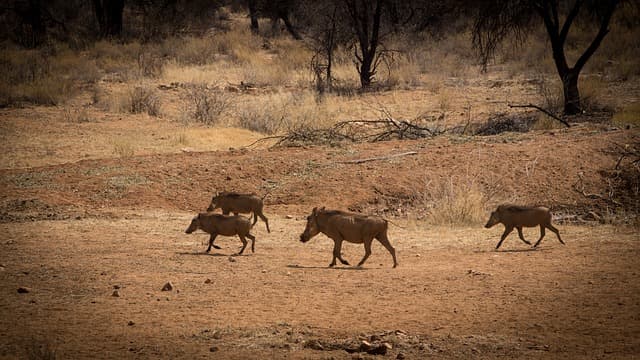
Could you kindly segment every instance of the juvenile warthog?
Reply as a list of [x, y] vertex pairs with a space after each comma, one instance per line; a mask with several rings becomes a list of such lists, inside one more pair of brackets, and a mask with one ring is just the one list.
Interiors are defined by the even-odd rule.
[[329, 266], [332, 267], [336, 265], [336, 258], [346, 265], [350, 264], [342, 258], [341, 253], [342, 242], [346, 241], [359, 244], [364, 242], [365, 254], [361, 261], [358, 263], [358, 267], [363, 265], [371, 253], [371, 248], [372, 240], [375, 238], [389, 251], [393, 258], [394, 269], [397, 265], [395, 250], [391, 245], [387, 236], [388, 223], [385, 219], [375, 216], [368, 216], [335, 210], [326, 210], [324, 207], [320, 209], [314, 208], [311, 214], [307, 218], [307, 222], [305, 230], [300, 236], [300, 241], [304, 243], [308, 241], [317, 234], [321, 232], [330, 238], [334, 240], [333, 259]]
[[545, 235], [545, 228], [549, 229], [555, 233], [559, 239], [560, 243], [564, 244], [557, 229], [551, 223], [552, 216], [549, 209], [545, 207], [528, 207], [512, 205], [501, 205], [493, 212], [484, 228], [489, 228], [498, 223], [504, 224], [505, 230], [499, 242], [495, 248], [498, 249], [506, 237], [516, 228], [520, 239], [530, 246], [532, 244], [524, 238], [522, 231], [522, 227], [531, 227], [540, 226], [540, 237], [533, 247], [537, 247]]
[[255, 238], [250, 232], [252, 225], [250, 220], [239, 215], [231, 216], [219, 214], [207, 213], [200, 213], [192, 219], [191, 223], [185, 232], [189, 234], [199, 229], [210, 234], [209, 244], [206, 252], [210, 252], [212, 247], [219, 249], [221, 248], [213, 243], [217, 235], [230, 236], [238, 235], [243, 244], [242, 248], [238, 254], [242, 254], [248, 244], [246, 238], [251, 239], [252, 243], [251, 251], [255, 253]]
[[254, 194], [244, 194], [232, 192], [218, 192], [212, 199], [207, 211], [213, 211], [218, 208], [221, 208], [223, 214], [227, 215], [232, 211], [236, 216], [240, 213], [249, 213], [253, 212], [254, 216], [253, 224], [254, 226], [259, 216], [265, 223], [268, 232], [270, 232], [268, 220], [263, 213], [263, 199]]

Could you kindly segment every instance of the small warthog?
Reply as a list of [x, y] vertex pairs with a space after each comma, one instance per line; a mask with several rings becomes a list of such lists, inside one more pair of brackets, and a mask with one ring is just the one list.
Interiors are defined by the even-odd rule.
[[268, 232], [270, 232], [268, 220], [263, 213], [263, 199], [254, 194], [246, 194], [231, 192], [218, 192], [212, 199], [207, 211], [213, 211], [218, 208], [221, 208], [223, 214], [227, 215], [232, 211], [236, 216], [240, 213], [249, 213], [253, 212], [254, 216], [253, 224], [254, 226], [259, 216], [265, 223]]
[[324, 207], [320, 209], [314, 208], [311, 214], [307, 218], [307, 222], [305, 230], [300, 236], [300, 241], [304, 243], [308, 241], [317, 234], [321, 232], [330, 238], [334, 241], [333, 259], [329, 266], [332, 267], [336, 265], [336, 258], [346, 265], [350, 264], [342, 258], [341, 253], [342, 242], [346, 241], [359, 244], [364, 242], [365, 254], [361, 261], [358, 263], [358, 267], [362, 266], [371, 253], [371, 248], [372, 240], [375, 238], [389, 251], [393, 258], [394, 269], [397, 265], [395, 250], [391, 245], [387, 236], [388, 223], [385, 219], [375, 216], [368, 216], [335, 210], [326, 210]]
[[545, 228], [549, 229], [555, 233], [559, 239], [560, 243], [564, 244], [557, 229], [551, 223], [552, 216], [549, 209], [545, 207], [528, 207], [512, 205], [501, 205], [493, 212], [484, 228], [489, 228], [498, 223], [504, 224], [505, 230], [495, 249], [498, 249], [506, 237], [516, 228], [520, 239], [530, 246], [532, 244], [524, 238], [522, 231], [522, 227], [531, 227], [540, 226], [540, 237], [533, 247], [537, 247], [545, 235]]
[[238, 254], [242, 254], [248, 244], [246, 238], [251, 239], [252, 243], [251, 250], [255, 253], [255, 238], [250, 232], [252, 225], [250, 219], [238, 215], [232, 216], [209, 213], [200, 213], [192, 219], [191, 223], [185, 232], [189, 234], [199, 229], [211, 235], [209, 240], [209, 244], [206, 252], [210, 252], [212, 247], [220, 250], [220, 246], [214, 245], [214, 240], [218, 235], [229, 236], [238, 235], [243, 244], [242, 248]]

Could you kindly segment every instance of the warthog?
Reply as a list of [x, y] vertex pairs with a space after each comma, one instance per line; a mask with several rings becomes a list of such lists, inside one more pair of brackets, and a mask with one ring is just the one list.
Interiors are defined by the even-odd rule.
[[526, 244], [531, 245], [531, 243], [524, 238], [522, 231], [522, 227], [531, 227], [540, 226], [540, 237], [533, 247], [537, 247], [545, 235], [545, 228], [548, 228], [556, 234], [560, 242], [564, 245], [558, 230], [551, 224], [552, 217], [549, 209], [545, 207], [528, 207], [512, 205], [501, 205], [493, 212], [484, 228], [489, 228], [499, 223], [504, 224], [505, 230], [495, 249], [498, 249], [506, 237], [516, 228], [520, 239]]
[[346, 241], [359, 244], [364, 242], [365, 254], [357, 266], [362, 266], [371, 253], [371, 248], [372, 240], [375, 238], [389, 251], [393, 258], [394, 269], [397, 265], [395, 250], [390, 243], [387, 236], [388, 223], [385, 219], [375, 216], [368, 216], [335, 210], [326, 210], [324, 207], [320, 209], [314, 208], [312, 212], [307, 218], [307, 223], [304, 231], [300, 236], [300, 241], [304, 243], [308, 241], [317, 234], [321, 232], [334, 241], [333, 259], [329, 266], [332, 267], [336, 265], [336, 258], [340, 260], [343, 265], [350, 265], [347, 261], [342, 258], [341, 253], [342, 242]]
[[253, 212], [254, 216], [253, 224], [254, 226], [259, 216], [265, 223], [268, 232], [270, 232], [268, 220], [263, 213], [263, 199], [253, 194], [244, 194], [232, 192], [218, 192], [212, 199], [207, 211], [213, 211], [218, 208], [221, 208], [223, 214], [227, 215], [232, 211], [236, 216], [240, 213], [249, 213]]
[[229, 236], [238, 235], [243, 244], [242, 248], [238, 254], [242, 254], [248, 244], [246, 238], [251, 239], [252, 243], [251, 250], [255, 253], [255, 238], [250, 232], [252, 225], [250, 220], [239, 215], [231, 216], [219, 214], [207, 213], [200, 213], [194, 217], [185, 232], [188, 234], [200, 229], [209, 234], [210, 234], [209, 244], [206, 252], [210, 252], [212, 247], [220, 250], [220, 246], [214, 245], [214, 241], [218, 235]]

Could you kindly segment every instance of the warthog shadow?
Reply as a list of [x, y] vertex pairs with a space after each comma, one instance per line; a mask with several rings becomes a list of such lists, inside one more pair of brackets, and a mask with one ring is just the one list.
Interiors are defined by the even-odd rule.
[[240, 255], [236, 253], [229, 254], [221, 253], [211, 253], [195, 251], [196, 252], [178, 252], [175, 254], [180, 255], [203, 256], [226, 257], [232, 256], [230, 257], [243, 256], [250, 256], [250, 254], [244, 254]]
[[302, 269], [312, 269], [333, 270], [350, 270], [363, 271], [368, 269], [361, 267], [350, 266], [352, 267], [340, 267], [336, 266], [332, 267], [324, 266], [306, 266], [294, 264], [290, 264], [286, 265], [287, 268]]
[[536, 252], [547, 251], [551, 249], [545, 248], [526, 248], [524, 249], [505, 249], [479, 250], [473, 252], [476, 253], [517, 253], [532, 252]]

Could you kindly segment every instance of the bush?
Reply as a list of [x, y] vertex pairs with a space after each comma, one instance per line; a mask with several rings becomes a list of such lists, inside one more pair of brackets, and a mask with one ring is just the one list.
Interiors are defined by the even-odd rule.
[[152, 116], [159, 116], [160, 112], [160, 100], [157, 92], [155, 89], [148, 87], [144, 87], [136, 86], [130, 93], [129, 100], [130, 98], [129, 112], [134, 113], [141, 113], [145, 112]]
[[215, 125], [221, 123], [222, 116], [232, 104], [232, 99], [230, 95], [223, 90], [216, 90], [208, 89], [206, 85], [201, 84], [193, 86], [189, 91], [187, 95], [189, 104], [189, 115], [195, 120], [206, 125]]

